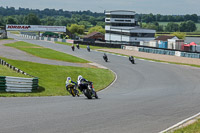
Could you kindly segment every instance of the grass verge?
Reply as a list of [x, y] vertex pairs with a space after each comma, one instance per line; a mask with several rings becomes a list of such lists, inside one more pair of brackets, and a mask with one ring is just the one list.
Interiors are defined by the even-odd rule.
[[60, 52], [47, 48], [42, 47], [37, 45], [32, 44], [21, 41], [18, 42], [7, 44], [4, 45], [7, 46], [13, 47], [26, 52], [35, 56], [37, 56], [43, 58], [57, 60], [69, 62], [76, 63], [89, 63], [89, 61], [83, 59], [67, 54]]
[[18, 73], [11, 69], [6, 66], [0, 65], [0, 76], [9, 76], [20, 77], [29, 78], [33, 78], [29, 76], [27, 76], [23, 74]]
[[0, 39], [0, 41], [7, 40], [15, 40], [12, 38], [9, 38], [5, 39]]
[[200, 133], [200, 120], [198, 120], [198, 121], [188, 126], [174, 131], [174, 133]]
[[[107, 47], [93, 46], [90, 45], [90, 49], [94, 49], [92, 50], [99, 49], [107, 49]], [[56, 42], [54, 43], [61, 44], [71, 46], [73, 45], [70, 43], [60, 42]], [[83, 45], [79, 44], [80, 48], [87, 48], [87, 45]], [[74, 46], [76, 46], [75, 43]]]
[[94, 84], [95, 90], [100, 90], [105, 88], [106, 87], [114, 80], [115, 76], [112, 72], [106, 69], [92, 68], [83, 68], [79, 67], [63, 66], [49, 65], [36, 63], [28, 62], [24, 61], [14, 60], [3, 58], [2, 59], [16, 67], [30, 74], [39, 78], [39, 88], [36, 92], [28, 93], [0, 93], [0, 97], [17, 97], [38, 96], [63, 96], [68, 94], [69, 95], [67, 91], [65, 89], [65, 81], [68, 76], [70, 76], [75, 82], [77, 79], [78, 75], [82, 75], [85, 78], [93, 82]]
[[20, 34], [20, 32], [18, 31], [10, 31], [10, 33], [15, 34]]

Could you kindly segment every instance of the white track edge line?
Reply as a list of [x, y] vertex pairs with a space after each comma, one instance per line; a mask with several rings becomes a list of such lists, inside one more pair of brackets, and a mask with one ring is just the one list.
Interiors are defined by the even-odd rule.
[[172, 130], [172, 129], [177, 127], [187, 122], [188, 121], [193, 119], [199, 116], [200, 116], [200, 112], [198, 113], [197, 114], [190, 117], [186, 119], [181, 121], [182, 122], [179, 122], [176, 124], [158, 133], [164, 133], [169, 131]]

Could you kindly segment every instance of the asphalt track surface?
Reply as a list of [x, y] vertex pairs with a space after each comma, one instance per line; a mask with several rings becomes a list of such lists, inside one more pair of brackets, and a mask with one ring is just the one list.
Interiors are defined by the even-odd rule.
[[58, 51], [65, 52], [90, 60], [103, 65], [113, 70], [117, 75], [117, 80], [112, 86], [98, 93], [100, 99], [88, 100], [84, 96], [78, 97], [65, 96], [59, 97], [32, 97], [10, 98], [0, 98], [0, 132], [5, 133], [154, 133], [159, 132], [191, 116], [200, 112], [200, 69], [191, 67], [168, 64], [137, 60], [135, 65], [131, 64], [125, 57], [108, 54], [109, 62], [107, 63], [103, 61], [102, 57], [103, 53], [94, 51], [88, 52], [84, 49], [76, 50], [72, 52], [70, 47], [68, 46], [41, 41], [32, 40], [15, 37], [15, 38], [42, 46], [54, 49]]

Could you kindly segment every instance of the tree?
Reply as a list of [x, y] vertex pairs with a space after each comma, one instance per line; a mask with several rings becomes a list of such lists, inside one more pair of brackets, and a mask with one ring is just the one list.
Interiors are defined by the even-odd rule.
[[158, 22], [156, 22], [152, 23], [142, 24], [142, 28], [151, 29], [153, 29], [157, 31], [163, 31], [163, 26], [160, 26]]
[[100, 26], [94, 26], [96, 27], [91, 27], [88, 32], [88, 34], [92, 33], [93, 32], [102, 32], [100, 33], [105, 34], [105, 29]]
[[83, 25], [72, 24], [72, 25], [67, 27], [68, 30], [73, 34], [83, 34], [85, 29], [85, 26]]
[[171, 34], [173, 35], [171, 36], [175, 36], [179, 38], [180, 39], [185, 39], [186, 33], [184, 32], [175, 32]]
[[179, 25], [177, 23], [171, 22], [170, 23], [169, 22], [165, 28], [165, 31], [170, 32], [174, 32], [179, 31]]
[[43, 19], [41, 19], [41, 24], [46, 25], [50, 25], [50, 26], [54, 25], [55, 21], [56, 21], [54, 17], [51, 17], [49, 16]]
[[31, 13], [27, 15], [24, 20], [24, 23], [30, 25], [40, 25], [41, 24], [40, 20], [35, 14]]
[[90, 22], [86, 21], [81, 21], [77, 23], [80, 25], [84, 25], [86, 29], [91, 27], [92, 26], [93, 26]]
[[105, 28], [105, 22], [97, 22], [97, 25], [95, 26], [101, 26], [101, 27]]
[[6, 24], [17, 24], [16, 20], [12, 17], [10, 16], [9, 16], [6, 21]]
[[197, 29], [196, 25], [193, 21], [189, 20], [191, 21], [182, 22], [180, 25], [180, 31], [183, 32], [192, 32], [196, 30]]

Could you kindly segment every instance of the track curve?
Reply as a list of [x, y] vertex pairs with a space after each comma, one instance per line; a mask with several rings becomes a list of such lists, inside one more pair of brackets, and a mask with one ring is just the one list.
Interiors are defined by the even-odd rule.
[[88, 100], [83, 96], [79, 98], [67, 97], [48, 97], [14, 98], [0, 98], [0, 104], [1, 108], [0, 113], [0, 126], [1, 132], [6, 133], [14, 132], [17, 133], [35, 132], [50, 133], [60, 132], [75, 133], [97, 133], [101, 132], [106, 133], [153, 133], [161, 131], [178, 122], [199, 112], [200, 110], [200, 81], [200, 69], [191, 67], [168, 64], [152, 62], [140, 60], [136, 60], [136, 65], [131, 64], [126, 57], [107, 54], [110, 61], [106, 64], [102, 58], [103, 53], [94, 51], [88, 52], [84, 49], [76, 50], [72, 52], [70, 47], [68, 46], [46, 42], [26, 39], [10, 35], [10, 36], [20, 40], [46, 47], [59, 51], [68, 53], [103, 65], [117, 73], [118, 78], [114, 84], [106, 90], [98, 93], [100, 98], [99, 100]]

